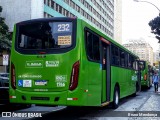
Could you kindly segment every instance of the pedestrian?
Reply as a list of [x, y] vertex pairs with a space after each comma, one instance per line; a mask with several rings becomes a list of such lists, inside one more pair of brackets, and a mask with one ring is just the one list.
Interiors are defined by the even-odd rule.
[[159, 78], [158, 74], [155, 70], [155, 72], [153, 76], [153, 80], [155, 92], [158, 92], [158, 88]]
[[156, 68], [155, 63], [153, 63], [153, 67], [152, 67], [154, 72], [156, 72]]

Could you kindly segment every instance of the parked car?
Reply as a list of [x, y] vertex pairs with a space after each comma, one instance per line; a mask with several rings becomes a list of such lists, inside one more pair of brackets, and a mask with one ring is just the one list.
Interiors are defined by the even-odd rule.
[[9, 101], [9, 73], [0, 73], [0, 104], [7, 104], [11, 105], [15, 107], [15, 106], [18, 107], [23, 108], [27, 108], [31, 107], [31, 104], [11, 104]]
[[9, 103], [9, 73], [0, 73], [0, 104]]
[[9, 79], [9, 73], [0, 73], [0, 77], [2, 78], [6, 78]]

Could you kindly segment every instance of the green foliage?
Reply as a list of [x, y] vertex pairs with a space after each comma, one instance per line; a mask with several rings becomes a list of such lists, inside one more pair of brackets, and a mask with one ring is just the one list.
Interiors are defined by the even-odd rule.
[[[9, 29], [5, 22], [5, 20], [2, 16], [1, 18], [1, 14], [0, 15], [0, 50], [10, 50], [11, 48], [11, 34], [9, 33]], [[2, 8], [0, 5], [0, 13], [2, 12]]]
[[151, 27], [152, 33], [154, 33], [155, 34], [157, 39], [160, 41], [160, 16], [159, 16], [155, 18], [149, 22], [149, 26]]

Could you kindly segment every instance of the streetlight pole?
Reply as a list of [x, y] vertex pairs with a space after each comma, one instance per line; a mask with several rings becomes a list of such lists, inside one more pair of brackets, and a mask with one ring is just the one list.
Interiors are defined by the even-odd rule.
[[[160, 10], [157, 6], [152, 3], [147, 1], [142, 1], [144, 0], [140, 1], [142, 0], [134, 0], [132, 1], [139, 2], [144, 2], [150, 4], [156, 8], [159, 12], [159, 17], [160, 15]], [[159, 77], [160, 75], [160, 60], [159, 62]], [[160, 55], [159, 53], [159, 57], [160, 59]]]
[[150, 2], [146, 1], [137, 0], [133, 0], [133, 1], [138, 2], [143, 2], [148, 3], [154, 6], [159, 12], [159, 17], [160, 15], [160, 10], [157, 6]]

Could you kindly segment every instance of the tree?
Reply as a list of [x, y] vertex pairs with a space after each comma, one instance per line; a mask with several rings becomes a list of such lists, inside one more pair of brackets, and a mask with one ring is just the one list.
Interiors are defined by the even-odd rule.
[[160, 44], [160, 16], [158, 16], [149, 22], [149, 26], [151, 27], [151, 32], [156, 35], [156, 37], [159, 41]]
[[1, 18], [2, 7], [0, 5], [0, 50], [10, 50], [11, 48], [11, 34], [9, 33], [9, 29], [5, 22], [5, 20], [2, 16]]

